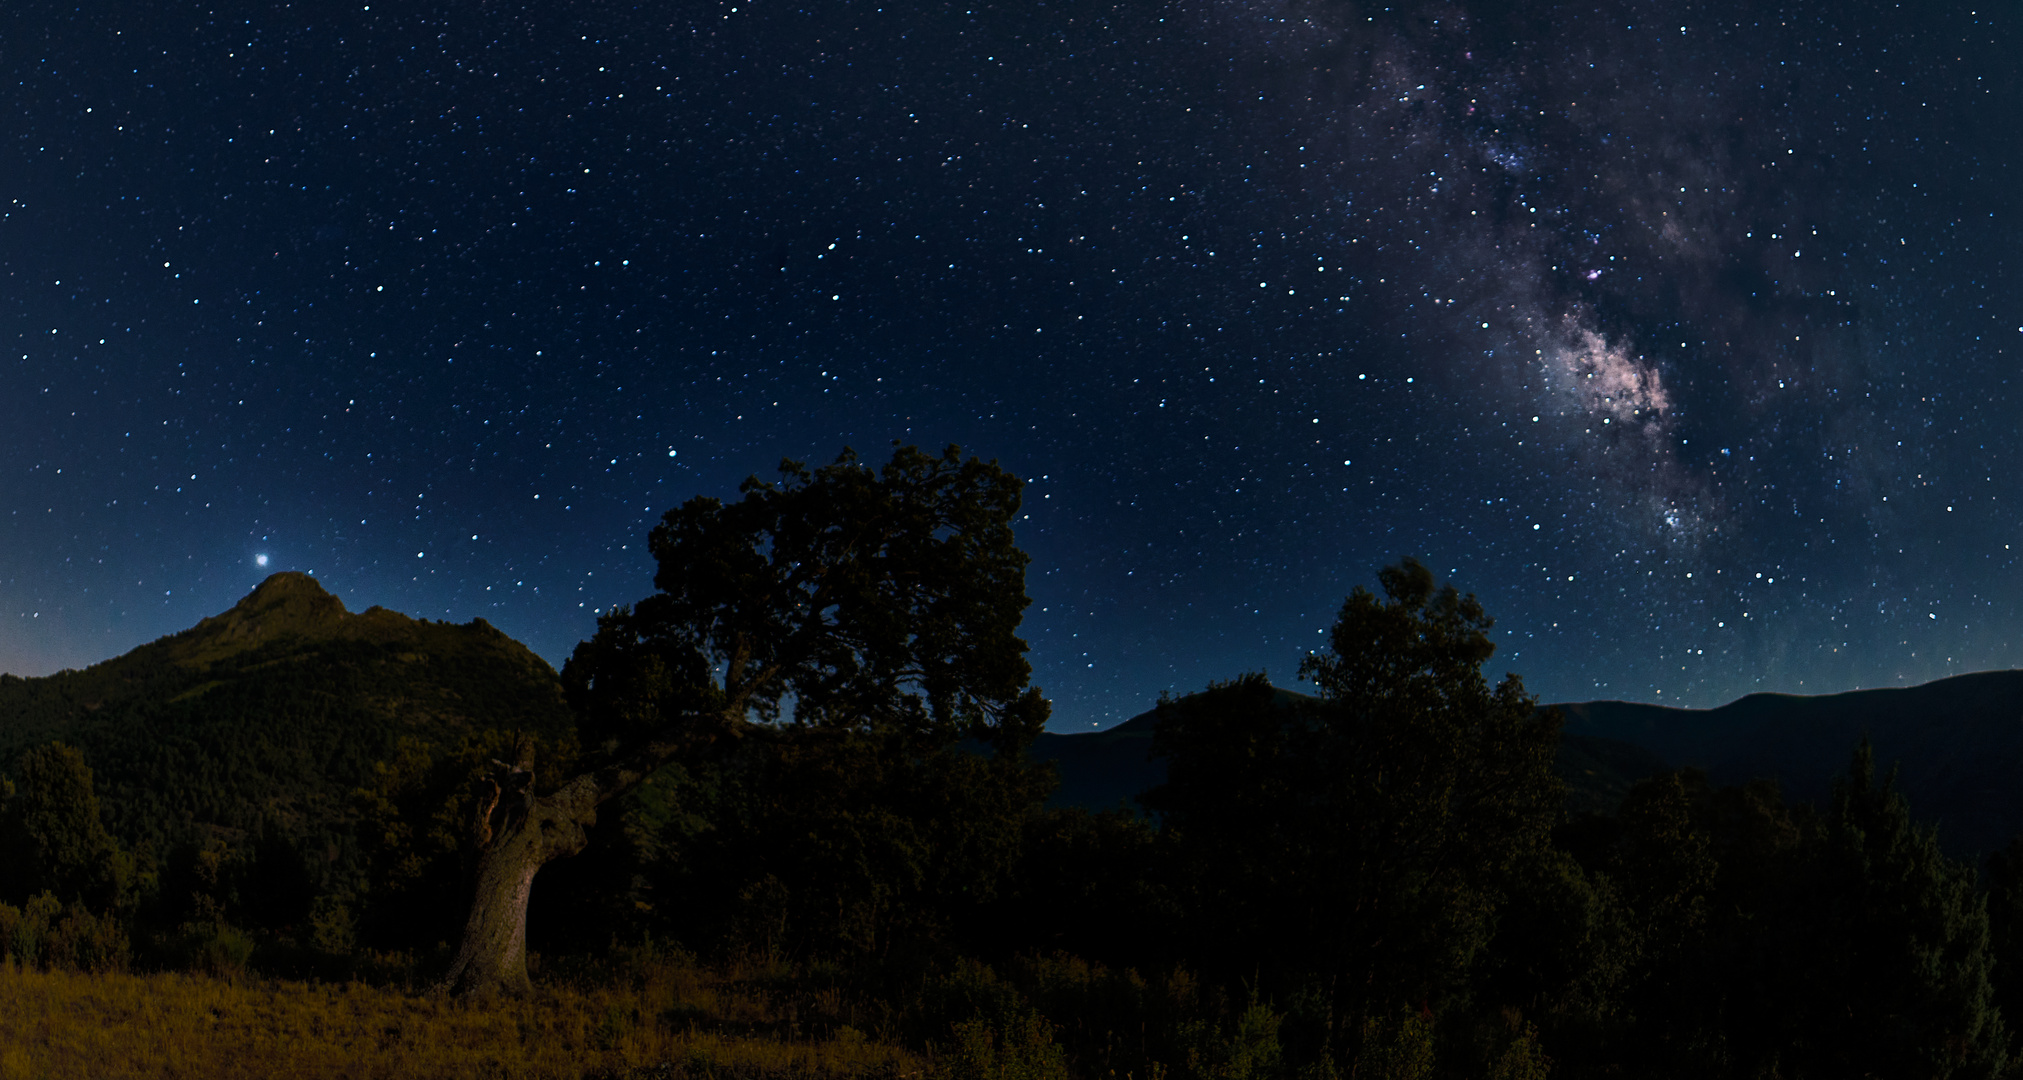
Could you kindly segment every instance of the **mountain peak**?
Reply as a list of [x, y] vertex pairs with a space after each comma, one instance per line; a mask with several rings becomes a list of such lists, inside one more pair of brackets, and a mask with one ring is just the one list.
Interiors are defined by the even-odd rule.
[[323, 602], [335, 605], [337, 611], [344, 611], [342, 603], [330, 593], [311, 575], [300, 571], [280, 571], [269, 576], [235, 606], [234, 610], [250, 608], [266, 608], [295, 601], [316, 604]]
[[240, 619], [279, 620], [288, 624], [326, 625], [340, 620], [348, 614], [342, 602], [323, 588], [310, 574], [294, 571], [285, 571], [270, 575], [220, 619], [235, 616]]
[[207, 618], [175, 638], [190, 652], [181, 659], [202, 663], [282, 637], [327, 635], [352, 617], [342, 603], [307, 573], [288, 571], [269, 576], [227, 612]]

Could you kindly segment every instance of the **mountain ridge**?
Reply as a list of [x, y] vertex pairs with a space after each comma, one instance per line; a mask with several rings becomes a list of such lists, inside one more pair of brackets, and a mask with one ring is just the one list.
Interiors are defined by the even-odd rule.
[[[1569, 786], [1569, 809], [1609, 813], [1636, 780], [1666, 769], [1695, 766], [1723, 785], [1771, 778], [1794, 800], [1823, 804], [1863, 735], [1871, 738], [1879, 766], [1896, 769], [1897, 782], [1920, 820], [1940, 824], [1947, 848], [1960, 852], [1995, 851], [2023, 827], [2023, 685], [2023, 670], [1966, 673], [1915, 686], [1856, 690], [1827, 695], [1755, 693], [1710, 710], [1618, 701], [1567, 702], [1540, 707], [1559, 709], [1566, 720], [1556, 768]], [[1156, 724], [1156, 708], [1101, 732], [1044, 735], [1034, 746], [1035, 757], [1056, 762], [1063, 782], [1050, 805], [1104, 809], [1122, 804], [1164, 779], [1163, 763], [1147, 757]], [[1281, 696], [1307, 697], [1281, 688]]]
[[1790, 798], [1817, 803], [1829, 797], [1832, 780], [1846, 768], [1856, 742], [1868, 736], [1881, 769], [1896, 768], [1897, 781], [1919, 818], [1940, 823], [1947, 847], [1961, 851], [1994, 851], [2023, 827], [2023, 680], [2023, 670], [1997, 670], [1961, 674], [1912, 687], [1885, 687], [1823, 695], [1752, 694], [1713, 709], [1693, 710], [1628, 702], [1605, 701], [1563, 704], [1569, 734], [1615, 738], [1642, 745], [1674, 766], [1690, 765], [1705, 770], [1716, 783], [1732, 784], [1758, 778], [1775, 779]]

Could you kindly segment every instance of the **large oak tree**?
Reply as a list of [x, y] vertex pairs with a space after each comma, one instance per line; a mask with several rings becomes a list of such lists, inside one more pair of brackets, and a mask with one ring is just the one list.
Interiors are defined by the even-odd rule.
[[471, 823], [475, 855], [473, 900], [462, 943], [442, 988], [462, 995], [526, 991], [525, 920], [532, 879], [544, 864], [583, 849], [600, 806], [630, 790], [677, 756], [769, 724], [875, 733], [885, 745], [926, 751], [968, 736], [1013, 751], [1038, 734], [1047, 705], [1027, 684], [1030, 668], [1017, 629], [1028, 600], [1023, 586], [1027, 557], [1015, 546], [1012, 529], [1023, 485], [1007, 471], [949, 448], [938, 457], [902, 446], [882, 468], [867, 467], [850, 450], [820, 469], [783, 461], [778, 482], [748, 479], [735, 503], [699, 497], [668, 513], [651, 534], [650, 549], [658, 564], [653, 596], [600, 618], [596, 636], [578, 646], [562, 674], [591, 768], [550, 787], [537, 781], [531, 759], [500, 764]]

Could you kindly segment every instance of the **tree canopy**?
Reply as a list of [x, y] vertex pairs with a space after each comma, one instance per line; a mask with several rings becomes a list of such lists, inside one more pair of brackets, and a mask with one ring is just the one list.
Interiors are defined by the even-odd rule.
[[1325, 986], [1331, 1012], [1350, 1021], [1337, 1038], [1351, 1044], [1388, 1014], [1440, 1005], [1463, 992], [1476, 957], [1487, 945], [1515, 867], [1546, 852], [1562, 789], [1550, 770], [1558, 718], [1539, 711], [1514, 674], [1492, 688], [1479, 671], [1493, 652], [1489, 619], [1474, 599], [1434, 585], [1430, 571], [1410, 559], [1381, 573], [1384, 599], [1358, 587], [1342, 606], [1325, 653], [1312, 656], [1301, 669], [1324, 691], [1318, 705], [1278, 697], [1260, 675], [1245, 677], [1162, 707], [1154, 751], [1169, 758], [1169, 780], [1146, 797], [1176, 842], [1201, 934], [1218, 967], [1255, 970], [1282, 993]]
[[0, 810], [0, 861], [8, 867], [0, 876], [0, 901], [24, 902], [31, 896], [47, 891], [63, 901], [82, 901], [96, 907], [122, 903], [132, 883], [133, 866], [104, 825], [91, 770], [77, 750], [58, 741], [25, 751], [18, 764], [17, 780]]
[[[597, 633], [577, 648], [562, 673], [565, 691], [578, 719], [586, 770], [543, 792], [528, 751], [500, 764], [473, 816], [476, 899], [446, 985], [465, 993], [526, 989], [525, 922], [532, 877], [543, 864], [587, 847], [600, 806], [637, 788], [668, 762], [727, 742], [776, 742], [780, 730], [810, 733], [770, 761], [779, 766], [826, 746], [856, 764], [797, 774], [842, 780], [828, 810], [871, 826], [828, 830], [814, 861], [853, 871], [834, 878], [855, 885], [856, 911], [841, 920], [874, 928], [835, 932], [875, 944], [901, 898], [924, 889], [932, 871], [946, 871], [950, 844], [892, 844], [945, 809], [905, 780], [910, 767], [968, 737], [987, 741], [1013, 763], [1047, 720], [1047, 702], [1026, 685], [1031, 671], [1016, 631], [1026, 605], [1023, 555], [1011, 532], [1022, 484], [1006, 470], [948, 448], [937, 457], [903, 445], [882, 468], [869, 468], [850, 449], [820, 469], [785, 460], [777, 481], [747, 480], [734, 503], [700, 496], [669, 512], [648, 539], [658, 566], [654, 595], [601, 617]], [[1037, 791], [1015, 767], [997, 771], [1008, 798], [970, 804], [1020, 807]], [[769, 871], [753, 887], [776, 895], [785, 883]], [[1000, 828], [956, 835], [998, 836], [997, 849], [1016, 833]], [[803, 803], [801, 817], [822, 815]]]
[[973, 735], [1015, 744], [1036, 734], [1044, 722], [1043, 703], [1025, 687], [1031, 671], [1017, 628], [1029, 601], [1023, 586], [1027, 557], [1016, 547], [1011, 526], [1023, 484], [1008, 472], [948, 447], [939, 457], [901, 446], [886, 465], [872, 470], [850, 450], [817, 470], [785, 460], [777, 482], [750, 478], [734, 503], [699, 496], [668, 513], [649, 538], [658, 567], [655, 595], [601, 617], [597, 634], [577, 648], [562, 673], [586, 746], [611, 748], [668, 735], [670, 724], [790, 720], [793, 724], [941, 739]]

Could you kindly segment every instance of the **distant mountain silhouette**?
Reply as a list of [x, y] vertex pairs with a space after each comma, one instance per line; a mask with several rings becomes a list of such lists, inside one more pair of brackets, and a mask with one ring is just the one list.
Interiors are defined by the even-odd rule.
[[[1136, 796], [1165, 781], [1165, 761], [1148, 757], [1158, 718], [1156, 708], [1100, 732], [1040, 735], [1030, 753], [1037, 759], [1054, 762], [1061, 782], [1047, 805], [1102, 810], [1121, 806], [1139, 812]], [[1632, 783], [1668, 768], [1666, 761], [1645, 748], [1620, 739], [1571, 733], [1563, 739], [1557, 769], [1569, 785], [1569, 805], [1572, 809], [1612, 813]], [[1312, 695], [1275, 687], [1275, 702], [1282, 706], [1318, 701]]]
[[38, 678], [0, 676], [0, 772], [11, 772], [24, 749], [58, 739], [80, 748], [94, 773], [110, 827], [129, 844], [146, 840], [157, 850], [210, 835], [238, 843], [263, 830], [282, 832], [337, 873], [352, 871], [352, 792], [371, 783], [374, 763], [392, 758], [402, 737], [450, 748], [480, 729], [520, 730], [560, 739], [574, 730], [554, 670], [529, 649], [479, 619], [463, 625], [418, 620], [378, 607], [354, 615], [306, 573], [279, 573], [268, 578], [230, 610], [103, 663]]
[[[1717, 783], [1736, 784], [1759, 778], [1775, 779], [1792, 800], [1822, 803], [1864, 732], [1873, 740], [1881, 768], [1900, 762], [1899, 785], [1920, 820], [1939, 823], [1946, 847], [1963, 855], [1994, 850], [2023, 828], [2023, 671], [1997, 671], [1958, 676], [1914, 687], [1858, 691], [1824, 696], [1754, 694], [1713, 710], [1691, 710], [1616, 701], [1559, 704], [1566, 721], [1557, 767], [1569, 786], [1569, 809], [1608, 813], [1635, 781], [1671, 767], [1692, 766], [1706, 770]], [[1164, 781], [1164, 761], [1147, 758], [1156, 724], [1156, 709], [1099, 733], [1042, 735], [1033, 748], [1035, 757], [1056, 762], [1062, 782], [1050, 805], [1100, 809], [1135, 804], [1134, 796]], [[1281, 688], [1284, 702], [1307, 697]]]
[[1096, 732], [1069, 734], [1042, 733], [1029, 752], [1034, 759], [1054, 762], [1060, 783], [1047, 802], [1048, 807], [1081, 807], [1095, 811], [1122, 806], [1138, 811], [1135, 796], [1165, 781], [1165, 762], [1149, 757], [1156, 720], [1156, 710], [1142, 713], [1111, 728]]
[[1873, 740], [1880, 770], [1900, 763], [1899, 785], [1919, 820], [1938, 823], [1945, 846], [1961, 854], [1998, 849], [2023, 827], [2023, 671], [1990, 671], [1952, 677], [1913, 687], [1866, 690], [1820, 696], [1753, 694], [1713, 710], [1689, 710], [1615, 701], [1562, 705], [1568, 734], [1611, 738], [1643, 746], [1670, 764], [1702, 767], [1717, 783], [1737, 783], [1760, 777], [1775, 779], [1792, 800], [1822, 802], [1864, 732]]
[[[1077, 806], [1098, 811], [1122, 806], [1139, 811], [1135, 796], [1165, 781], [1165, 761], [1148, 757], [1157, 720], [1156, 707], [1103, 731], [1073, 734], [1041, 734], [1030, 752], [1035, 759], [1055, 762], [1061, 783], [1047, 803], [1049, 807]], [[1275, 705], [1317, 701], [1313, 696], [1275, 687]]]

